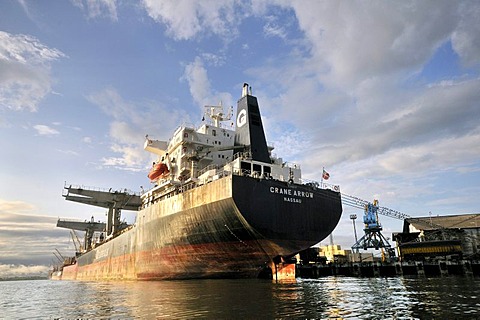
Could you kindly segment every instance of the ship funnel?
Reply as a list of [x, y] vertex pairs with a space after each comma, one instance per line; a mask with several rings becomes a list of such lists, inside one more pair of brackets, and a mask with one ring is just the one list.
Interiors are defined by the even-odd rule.
[[250, 152], [253, 160], [267, 163], [271, 162], [267, 145], [261, 117], [258, 105], [257, 98], [251, 95], [248, 84], [244, 83], [242, 91], [242, 96], [237, 104], [236, 130], [235, 135], [235, 146], [244, 147], [245, 151]]
[[248, 95], [248, 89], [249, 85], [246, 83], [243, 84], [242, 93], [242, 97], [244, 97]]

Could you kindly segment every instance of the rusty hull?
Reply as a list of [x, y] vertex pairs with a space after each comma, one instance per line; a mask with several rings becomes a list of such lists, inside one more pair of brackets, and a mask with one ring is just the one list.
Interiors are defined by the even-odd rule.
[[204, 185], [155, 202], [146, 203], [138, 213], [135, 225], [129, 230], [77, 258], [75, 265], [65, 267], [62, 279], [93, 280], [130, 280], [255, 277], [278, 256], [288, 257], [321, 241], [336, 227], [342, 212], [340, 193], [329, 190], [271, 180], [233, 175], [229, 175]]

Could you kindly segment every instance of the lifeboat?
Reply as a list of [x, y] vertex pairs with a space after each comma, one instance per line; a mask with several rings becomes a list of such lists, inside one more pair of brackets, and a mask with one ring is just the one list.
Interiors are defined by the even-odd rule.
[[167, 165], [163, 163], [158, 163], [153, 166], [148, 175], [148, 176], [151, 181], [155, 181], [159, 179], [160, 177], [164, 176], [169, 173], [169, 171]]

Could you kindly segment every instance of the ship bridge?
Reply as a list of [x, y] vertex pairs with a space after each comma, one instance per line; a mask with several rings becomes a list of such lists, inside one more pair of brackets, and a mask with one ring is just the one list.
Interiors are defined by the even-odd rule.
[[81, 186], [69, 185], [65, 184], [63, 195], [66, 200], [82, 203], [99, 207], [108, 208], [108, 216], [105, 230], [108, 238], [109, 237], [122, 230], [122, 223], [120, 222], [121, 210], [137, 211], [141, 205], [141, 200], [140, 195], [125, 189], [123, 190], [101, 189]]

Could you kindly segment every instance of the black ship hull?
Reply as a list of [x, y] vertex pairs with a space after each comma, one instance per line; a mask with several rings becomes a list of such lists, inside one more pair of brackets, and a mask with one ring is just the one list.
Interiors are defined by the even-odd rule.
[[149, 202], [138, 212], [136, 224], [121, 234], [77, 258], [77, 264], [64, 267], [63, 279], [101, 280], [116, 279], [174, 279], [232, 277], [255, 277], [274, 260], [291, 256], [321, 241], [331, 233], [339, 221], [342, 212], [341, 197], [338, 191], [310, 186], [232, 174], [207, 184], [160, 199]]

